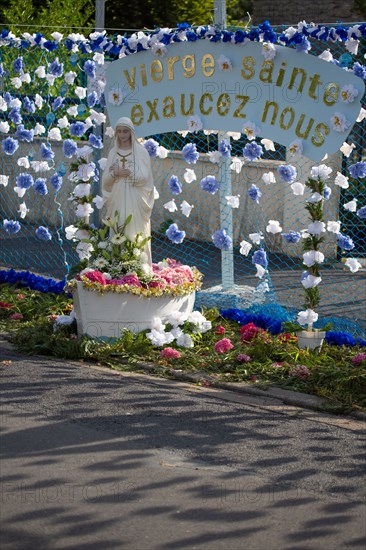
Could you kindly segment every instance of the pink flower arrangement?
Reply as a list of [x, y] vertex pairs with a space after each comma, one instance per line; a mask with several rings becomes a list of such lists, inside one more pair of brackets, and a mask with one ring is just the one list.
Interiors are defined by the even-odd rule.
[[165, 280], [163, 279], [159, 279], [161, 280], [154, 280], [149, 282], [148, 284], [149, 288], [157, 288], [162, 289], [166, 288], [167, 284]]
[[215, 333], [218, 334], [224, 334], [225, 332], [225, 328], [221, 325], [220, 325], [216, 327]]
[[160, 356], [166, 358], [172, 358], [177, 359], [181, 357], [181, 353], [177, 350], [174, 349], [170, 347], [166, 347], [161, 351]]
[[153, 263], [152, 268], [154, 274], [161, 279], [164, 279], [169, 286], [172, 286], [194, 281], [193, 273], [190, 267], [174, 260], [167, 259], [165, 263], [169, 265], [161, 265]]
[[91, 282], [95, 282], [99, 283], [104, 286], [105, 284], [106, 286], [107, 282], [104, 276], [101, 272], [96, 270], [97, 271], [89, 271], [84, 274], [84, 276], [90, 280]]
[[310, 374], [310, 372], [308, 368], [304, 365], [300, 365], [293, 367], [289, 372], [289, 376], [298, 378], [302, 380], [303, 380], [307, 379]]
[[231, 342], [230, 339], [226, 338], [224, 338], [215, 343], [214, 348], [214, 349], [217, 353], [221, 354], [225, 353], [234, 347]]
[[254, 323], [249, 323], [245, 325], [240, 329], [241, 337], [242, 341], [245, 342], [249, 342], [259, 334], [261, 334], [265, 332], [264, 330], [255, 326]]
[[364, 361], [366, 361], [366, 353], [359, 353], [358, 355], [354, 356], [351, 360], [351, 361], [354, 365], [358, 365], [362, 363]]
[[127, 275], [126, 275], [120, 280], [120, 284], [126, 284], [131, 286], [142, 287], [142, 285], [137, 275], [131, 274]]
[[13, 307], [12, 304], [2, 301], [0, 301], [0, 309], [11, 309]]
[[246, 363], [251, 361], [251, 357], [249, 355], [243, 354], [238, 354], [237, 359], [238, 362], [242, 363]]
[[25, 299], [25, 295], [20, 293], [18, 294], [16, 294], [16, 299], [19, 300]]
[[23, 319], [23, 315], [20, 313], [15, 313], [11, 315], [10, 314], [10, 319], [15, 320], [19, 320]]

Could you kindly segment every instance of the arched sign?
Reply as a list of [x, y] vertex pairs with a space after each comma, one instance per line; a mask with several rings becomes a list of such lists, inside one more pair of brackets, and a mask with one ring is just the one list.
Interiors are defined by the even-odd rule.
[[365, 86], [362, 80], [351, 72], [311, 55], [300, 53], [291, 48], [275, 45], [276, 55], [272, 60], [263, 56], [263, 44], [253, 42], [245, 44], [215, 43], [203, 40], [169, 45], [164, 56], [157, 56], [150, 49], [120, 59], [110, 64], [106, 72], [106, 86], [105, 91], [108, 113], [113, 126], [120, 116], [130, 116], [140, 137], [160, 133], [187, 129], [187, 120], [192, 116], [199, 116], [205, 129], [242, 132], [247, 121], [253, 122], [260, 130], [259, 135], [286, 146], [297, 140], [302, 140], [303, 154], [315, 161], [322, 159], [325, 154], [337, 151], [346, 139], [359, 113]]

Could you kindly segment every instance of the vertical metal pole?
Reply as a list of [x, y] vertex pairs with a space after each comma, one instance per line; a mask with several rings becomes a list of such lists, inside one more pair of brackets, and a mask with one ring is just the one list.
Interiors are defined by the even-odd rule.
[[[231, 159], [222, 157], [220, 163], [219, 171], [220, 191], [220, 220], [221, 228], [226, 230], [229, 236], [233, 239], [233, 222], [232, 209], [227, 203], [226, 196], [232, 195], [231, 177], [231, 173], [230, 169]], [[231, 290], [234, 286], [234, 266], [233, 247], [229, 250], [222, 250], [221, 255], [222, 290]], [[226, 28], [226, 0], [214, 0], [214, 22], [216, 26], [222, 30]], [[224, 139], [230, 139], [225, 132], [220, 131], [218, 135], [218, 145]]]
[[98, 31], [102, 31], [104, 30], [105, 22], [105, 1], [107, 0], [95, 0], [95, 30]]

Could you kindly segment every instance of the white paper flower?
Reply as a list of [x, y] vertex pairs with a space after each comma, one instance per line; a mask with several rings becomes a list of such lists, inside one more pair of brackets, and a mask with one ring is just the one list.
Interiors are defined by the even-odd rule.
[[79, 86], [76, 86], [74, 92], [75, 90], [75, 94], [80, 98], [78, 99], [83, 99], [85, 98], [87, 93], [87, 89], [83, 87]]
[[21, 109], [22, 105], [22, 103], [20, 99], [18, 98], [12, 98], [9, 104], [10, 108], [12, 108]]
[[23, 167], [27, 169], [31, 166], [30, 165], [28, 157], [20, 157], [17, 161], [18, 166]]
[[171, 200], [163, 205], [163, 207], [169, 211], [169, 212], [173, 212], [178, 210], [177, 206], [174, 199]]
[[46, 161], [31, 161], [30, 163], [32, 168], [36, 173], [40, 172], [40, 173], [49, 171], [51, 168], [48, 164], [48, 162]]
[[322, 233], [326, 231], [326, 227], [324, 222], [319, 221], [315, 221], [315, 222], [310, 223], [307, 229], [308, 233], [315, 236], [319, 236]]
[[154, 44], [153, 44], [151, 48], [152, 53], [157, 56], [160, 57], [164, 57], [167, 52], [167, 48], [164, 43], [158, 42]]
[[245, 255], [243, 256], [248, 256], [249, 253], [252, 248], [252, 244], [247, 241], [244, 240], [240, 242], [240, 251], [239, 249], [240, 254]]
[[115, 134], [113, 127], [109, 126], [108, 126], [105, 131], [105, 135], [112, 138], [113, 136], [114, 138], [114, 132]]
[[105, 169], [107, 163], [107, 159], [108, 158], [104, 157], [100, 159], [99, 158], [98, 162], [100, 169], [103, 170]]
[[103, 113], [98, 112], [93, 109], [90, 109], [89, 114], [90, 112], [90, 117], [91, 119], [97, 126], [105, 123], [106, 121], [106, 115]]
[[187, 201], [184, 200], [181, 204], [180, 207], [181, 211], [184, 216], [188, 218], [190, 215], [192, 208], [194, 208], [194, 205], [190, 205]]
[[62, 116], [64, 117], [58, 119], [57, 124], [57, 126], [61, 129], [69, 128], [70, 124], [66, 116]]
[[302, 140], [298, 139], [296, 139], [290, 144], [288, 148], [289, 156], [291, 157], [295, 157], [300, 156], [303, 152], [303, 147]]
[[317, 166], [313, 166], [311, 169], [310, 176], [312, 179], [316, 179], [323, 180], [323, 181], [327, 180], [332, 172], [332, 169], [324, 164]]
[[[77, 156], [77, 158], [82, 158], [86, 160], [93, 152], [93, 148], [91, 146], [87, 145], [84, 146], [80, 147], [79, 147], [76, 154]], [[93, 168], [93, 166], [89, 164], [89, 168]], [[90, 174], [93, 175], [95, 174]]]
[[276, 234], [282, 232], [282, 228], [277, 220], [269, 220], [266, 229], [267, 232], [272, 234]]
[[346, 40], [345, 45], [346, 48], [351, 54], [356, 55], [358, 54], [359, 41], [352, 38], [350, 38]]
[[79, 184], [74, 188], [73, 193], [75, 197], [81, 198], [87, 196], [89, 196], [91, 191], [91, 186], [89, 183], [85, 183], [83, 184]]
[[79, 242], [76, 248], [76, 251], [80, 259], [89, 259], [93, 250], [93, 248], [92, 244], [84, 242]]
[[150, 332], [146, 334], [147, 338], [149, 338], [153, 346], [160, 347], [164, 346], [165, 345], [174, 341], [174, 335], [168, 332], [162, 331], [158, 331], [152, 328], [151, 332]]
[[161, 332], [165, 331], [165, 329], [166, 325], [165, 325], [160, 317], [154, 317], [151, 322], [151, 329], [154, 330]]
[[0, 132], [6, 134], [9, 132], [10, 128], [9, 123], [6, 121], [0, 121]]
[[34, 73], [38, 78], [42, 78], [42, 79], [46, 77], [46, 75], [45, 66], [41, 66], [43, 65], [39, 66], [38, 66]]
[[252, 242], [257, 245], [261, 244], [260, 243], [264, 238], [262, 234], [262, 232], [258, 232], [260, 233], [253, 233], [249, 234], [249, 237]]
[[318, 319], [318, 314], [311, 309], [307, 309], [307, 310], [298, 312], [297, 321], [302, 326], [311, 324], [315, 323]]
[[323, 51], [318, 57], [323, 60], [328, 62], [332, 62], [334, 59], [332, 54], [328, 48], [327, 50]]
[[331, 117], [330, 122], [331, 120], [332, 128], [335, 131], [340, 133], [344, 132], [349, 128], [351, 124], [343, 113], [337, 112]]
[[57, 44], [59, 42], [62, 40], [63, 36], [64, 35], [58, 32], [53, 32], [52, 34], [51, 32], [51, 36]]
[[300, 182], [295, 182], [289, 186], [293, 189], [293, 194], [297, 196], [301, 196], [304, 195], [305, 187], [305, 185]]
[[121, 89], [119, 88], [114, 88], [110, 90], [108, 94], [108, 102], [114, 105], [119, 105], [122, 103], [123, 99], [123, 93]]
[[207, 154], [211, 163], [215, 163], [213, 164], [219, 163], [222, 155], [220, 152], [220, 151], [215, 150], [217, 151], [212, 151], [208, 153]]
[[349, 187], [348, 177], [345, 176], [339, 172], [337, 172], [337, 175], [334, 181], [334, 184], [344, 189], [350, 188]]
[[337, 234], [340, 232], [341, 221], [328, 221], [327, 224], [327, 231], [330, 232]]
[[169, 150], [162, 146], [158, 146], [157, 151], [157, 156], [162, 159], [167, 158], [168, 154], [169, 154]]
[[183, 176], [184, 180], [188, 183], [192, 183], [193, 181], [197, 180], [197, 177], [193, 169], [191, 169], [187, 168]]
[[78, 228], [73, 225], [72, 225], [65, 227], [65, 231], [66, 239], [69, 240], [73, 240], [75, 236], [76, 232]]
[[307, 202], [312, 203], [316, 203], [321, 201], [325, 199], [324, 198], [320, 193], [316, 192], [312, 194], [307, 201]]
[[245, 134], [248, 140], [254, 140], [260, 134], [261, 130], [255, 123], [251, 121], [247, 121], [244, 125], [242, 129], [242, 133]]
[[0, 111], [6, 112], [8, 108], [7, 102], [5, 101], [1, 95], [0, 96]]
[[350, 270], [353, 273], [357, 272], [362, 266], [362, 265], [360, 262], [353, 258], [348, 258], [345, 263], [345, 264]]
[[354, 199], [344, 204], [343, 207], [346, 210], [352, 212], [356, 212], [357, 208], [357, 199]]
[[310, 274], [307, 275], [307, 276], [303, 278], [301, 282], [305, 289], [313, 288], [320, 284], [321, 280], [322, 280], [321, 277], [317, 277]]
[[196, 325], [195, 332], [204, 333], [210, 330], [211, 330], [212, 326], [211, 322], [206, 319], [199, 311], [194, 311], [188, 315], [187, 321], [192, 323]]
[[198, 115], [194, 115], [187, 118], [187, 127], [189, 132], [197, 133], [198, 131], [202, 130], [203, 126], [203, 124], [201, 119]]
[[358, 95], [359, 93], [358, 89], [353, 86], [352, 84], [349, 84], [342, 87], [340, 95], [341, 99], [342, 102], [347, 103], [352, 103]]
[[271, 183], [276, 183], [276, 180], [273, 172], [269, 171], [271, 172], [265, 173], [263, 173], [262, 178], [262, 179], [266, 185], [273, 184]]
[[46, 132], [46, 128], [42, 125], [40, 123], [36, 123], [36, 124], [34, 128], [34, 134], [35, 136], [44, 134]]
[[355, 146], [353, 143], [351, 144], [344, 142], [342, 146], [341, 145], [340, 150], [343, 154], [345, 156], [348, 158], [351, 154]]
[[31, 82], [31, 78], [29, 74], [30, 73], [24, 73], [24, 74], [20, 76], [20, 78], [23, 84], [24, 83], [29, 84]]
[[179, 325], [183, 325], [185, 321], [186, 321], [188, 316], [187, 313], [179, 311], [180, 310], [174, 310], [167, 318], [167, 323], [171, 324], [176, 329]]
[[45, 77], [47, 81], [50, 86], [53, 86], [56, 79], [56, 76], [50, 74], [46, 74]]
[[366, 116], [366, 109], [365, 109], [361, 107], [359, 114], [356, 120], [356, 122], [362, 122]]
[[18, 212], [20, 213], [20, 217], [23, 219], [24, 219], [29, 211], [29, 210], [26, 205], [24, 201], [23, 203], [20, 204]]
[[94, 61], [99, 65], [104, 65], [105, 60], [104, 53], [96, 52], [95, 51], [93, 58]]
[[176, 338], [176, 342], [178, 346], [186, 348], [193, 348], [194, 346], [194, 342], [191, 336], [187, 334], [183, 333], [177, 337]]
[[263, 56], [266, 61], [270, 61], [274, 59], [277, 53], [275, 45], [269, 42], [263, 42], [263, 44], [261, 52]]
[[61, 132], [60, 134], [60, 129], [55, 127], [56, 128], [51, 128], [48, 133], [48, 135], [49, 139], [57, 141], [61, 141], [62, 139]]
[[68, 108], [66, 112], [71, 117], [77, 117], [78, 115], [78, 113], [77, 106], [72, 106]]
[[241, 138], [241, 134], [242, 133], [238, 132], [229, 131], [226, 133], [228, 137], [230, 137], [234, 140], [236, 141], [240, 139]]
[[235, 208], [239, 208], [240, 202], [240, 195], [236, 195], [238, 196], [225, 196], [225, 198], [227, 201], [227, 203], [230, 207]]
[[11, 84], [17, 89], [21, 88], [22, 84], [22, 80], [18, 77], [15, 77], [11, 79]]
[[77, 217], [82, 218], [89, 216], [94, 210], [90, 203], [83, 203], [78, 205], [75, 213]]
[[275, 151], [274, 141], [267, 139], [261, 139], [261, 142], [267, 151]]
[[73, 71], [68, 71], [70, 72], [65, 73], [64, 78], [65, 82], [69, 85], [71, 85], [73, 84], [76, 77], [77, 77], [77, 73]]
[[95, 167], [94, 163], [86, 163], [88, 164], [83, 164], [79, 166], [77, 173], [77, 178], [80, 179], [85, 182], [95, 175]]
[[257, 278], [262, 278], [266, 272], [265, 268], [259, 264], [255, 264], [255, 266], [257, 270], [255, 276], [259, 277]]
[[311, 267], [312, 266], [316, 263], [321, 264], [319, 263], [323, 263], [325, 258], [323, 253], [319, 251], [312, 250], [303, 254], [303, 262], [307, 267]]
[[230, 165], [230, 169], [234, 171], [238, 174], [240, 173], [243, 165], [244, 164], [242, 160], [238, 157], [234, 157], [231, 159], [232, 161]]
[[2, 186], [7, 187], [9, 178], [9, 176], [5, 175], [0, 175], [0, 185], [4, 185]]
[[230, 72], [232, 69], [232, 64], [230, 59], [225, 56], [226, 55], [221, 54], [217, 60], [217, 63], [220, 70], [224, 72]]

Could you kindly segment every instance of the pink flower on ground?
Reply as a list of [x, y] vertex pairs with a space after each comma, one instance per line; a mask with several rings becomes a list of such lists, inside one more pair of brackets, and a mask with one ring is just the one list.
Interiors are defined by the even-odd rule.
[[272, 368], [281, 368], [283, 367], [285, 363], [283, 362], [274, 362], [269, 366]]
[[161, 279], [162, 280], [153, 280], [148, 283], [149, 288], [158, 288], [162, 289], [166, 288], [167, 284], [165, 280]]
[[218, 334], [224, 334], [225, 332], [225, 328], [221, 325], [220, 325], [216, 327], [215, 333]]
[[16, 294], [16, 299], [19, 300], [24, 299], [25, 297], [25, 295], [20, 293], [18, 294]]
[[120, 284], [126, 284], [131, 286], [142, 287], [142, 285], [137, 275], [131, 274], [129, 275], [125, 275], [121, 280]]
[[241, 337], [242, 341], [247, 342], [251, 341], [257, 334], [266, 332], [264, 330], [257, 327], [252, 323], [249, 323], [245, 325], [240, 329]]
[[242, 363], [245, 362], [249, 362], [251, 361], [251, 357], [249, 355], [243, 354], [239, 354], [237, 357], [237, 361]]
[[19, 320], [23, 319], [23, 315], [20, 313], [15, 313], [11, 315], [10, 314], [10, 319], [15, 320]]
[[96, 270], [97, 271], [90, 271], [85, 273], [84, 276], [84, 277], [88, 278], [91, 282], [95, 282], [99, 283], [104, 286], [105, 284], [106, 286], [107, 282], [104, 276], [101, 272]]
[[249, 379], [251, 381], [256, 382], [257, 380], [257, 376], [255, 375], [251, 375]]
[[12, 304], [2, 301], [0, 301], [0, 308], [3, 309], [11, 309], [13, 307]]
[[366, 353], [359, 353], [358, 355], [354, 356], [351, 360], [352, 363], [356, 365], [358, 365], [364, 361], [366, 360]]
[[289, 371], [289, 376], [298, 378], [302, 380], [303, 380], [307, 379], [310, 374], [310, 372], [308, 368], [304, 365], [298, 365], [300, 366], [296, 366]]
[[222, 354], [226, 352], [234, 347], [231, 342], [230, 339], [226, 338], [224, 338], [215, 343], [214, 348], [214, 349], [217, 353]]
[[177, 350], [174, 349], [170, 347], [167, 347], [162, 350], [160, 354], [161, 357], [169, 358], [173, 358], [176, 359], [181, 357], [181, 353]]

